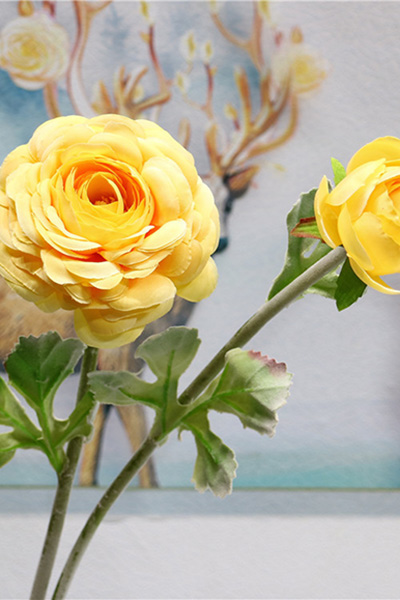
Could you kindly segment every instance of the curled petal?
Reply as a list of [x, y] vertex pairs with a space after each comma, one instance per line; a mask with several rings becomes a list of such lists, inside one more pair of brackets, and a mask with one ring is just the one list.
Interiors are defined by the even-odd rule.
[[178, 288], [178, 295], [183, 298], [192, 302], [198, 302], [199, 300], [209, 296], [214, 290], [217, 284], [218, 278], [218, 272], [214, 261], [211, 257], [202, 271], [194, 280], [187, 284]]

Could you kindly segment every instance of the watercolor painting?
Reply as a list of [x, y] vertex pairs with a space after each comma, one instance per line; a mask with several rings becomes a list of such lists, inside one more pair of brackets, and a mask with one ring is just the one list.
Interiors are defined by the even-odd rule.
[[[350, 156], [358, 140], [389, 132], [390, 110], [365, 133], [363, 106], [359, 123], [350, 122], [336, 112], [341, 101], [356, 104], [370, 88], [371, 62], [359, 61], [354, 75], [346, 53], [354, 6], [342, 6], [337, 14], [332, 6], [344, 3], [243, 1], [209, 2], [68, 0], [64, 2], [22, 0], [1, 2], [0, 81], [1, 159], [16, 145], [25, 143], [39, 124], [49, 118], [71, 114], [87, 116], [109, 113], [154, 120], [164, 127], [194, 154], [199, 171], [214, 193], [222, 225], [221, 240], [215, 257], [220, 271], [220, 286], [214, 296], [198, 306], [180, 299], [169, 314], [147, 327], [144, 337], [176, 324], [202, 325], [203, 347], [192, 368], [197, 369], [250, 310], [247, 306], [261, 304], [283, 263], [286, 243], [285, 215], [300, 193], [316, 186], [329, 167], [329, 159], [348, 130], [347, 150]], [[236, 487], [398, 487], [400, 483], [400, 445], [396, 389], [388, 389], [385, 376], [396, 344], [391, 321], [398, 307], [372, 293], [363, 301], [365, 309], [338, 318], [328, 299], [310, 298], [294, 310], [296, 323], [289, 316], [282, 335], [282, 323], [258, 335], [258, 348], [286, 362], [290, 371], [300, 374], [294, 394], [283, 412], [277, 437], [269, 441], [250, 434], [242, 441], [239, 427], [224, 416], [215, 420], [218, 429], [236, 442], [240, 466]], [[95, 433], [85, 449], [79, 475], [80, 485], [106, 484], [146, 435], [149, 419], [143, 407], [101, 407], [95, 417]], [[0, 352], [3, 358], [21, 335], [39, 334], [52, 328], [67, 336], [74, 335], [70, 314], [44, 314], [19, 298], [0, 281], [1, 315]], [[144, 487], [190, 487], [194, 450], [184, 436], [165, 445], [141, 472], [135, 484]], [[49, 485], [54, 481], [44, 459], [26, 453], [0, 471], [0, 485]], [[100, 366], [105, 369], [142, 369], [141, 361], [135, 358], [137, 343], [101, 353]], [[320, 364], [330, 364], [329, 389], [322, 389], [314, 369]], [[342, 49], [334, 54], [335, 22], [344, 17]], [[369, 47], [377, 62], [386, 52], [372, 34]], [[400, 9], [393, 5], [383, 24], [389, 35]], [[375, 1], [359, 17], [366, 27], [378, 9]], [[61, 415], [74, 395], [66, 386], [59, 407]], [[338, 364], [351, 365], [337, 381]], [[350, 358], [346, 333], [358, 354]], [[386, 71], [381, 74], [383, 90], [390, 73]], [[362, 39], [356, 43], [355, 55], [361, 51]], [[321, 347], [322, 332], [328, 342]]]

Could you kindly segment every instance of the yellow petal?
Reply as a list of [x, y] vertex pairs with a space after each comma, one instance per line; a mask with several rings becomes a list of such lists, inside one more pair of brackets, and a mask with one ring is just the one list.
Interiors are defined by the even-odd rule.
[[[360, 242], [367, 252], [373, 263], [373, 269], [367, 269], [371, 275], [380, 275], [391, 274], [400, 272], [400, 246], [393, 241], [384, 231], [379, 218], [371, 213], [364, 213], [354, 225], [355, 232]], [[354, 260], [358, 262], [357, 257], [353, 256]], [[364, 266], [359, 263], [362, 268]]]
[[169, 277], [177, 277], [183, 274], [189, 267], [192, 257], [192, 253], [189, 245], [185, 243], [181, 243], [161, 262], [157, 273], [159, 273]]
[[141, 334], [144, 328], [132, 328], [122, 332], [114, 331], [106, 321], [102, 322], [103, 327], [99, 326], [94, 329], [94, 325], [99, 323], [94, 323], [89, 311], [76, 310], [74, 314], [74, 323], [76, 332], [78, 336], [86, 345], [105, 349], [118, 347], [133, 342]]
[[336, 207], [334, 208], [328, 204], [329, 190], [328, 181], [325, 175], [321, 181], [315, 197], [314, 206], [316, 221], [320, 232], [325, 242], [332, 248], [341, 245], [341, 242], [337, 227], [338, 215], [338, 211]]
[[29, 266], [27, 264], [27, 270], [19, 268], [15, 262], [15, 258], [4, 244], [0, 243], [0, 273], [4, 278], [12, 287], [19, 286], [18, 293], [28, 300], [36, 302], [41, 297], [46, 297], [53, 292], [51, 285], [37, 275], [33, 275], [29, 270]]
[[[339, 206], [349, 201], [352, 196], [357, 194], [358, 202], [365, 204], [373, 188], [377, 184], [379, 177], [385, 172], [384, 159], [361, 165], [344, 178], [332, 191], [327, 202], [333, 206]], [[373, 187], [368, 187], [368, 184]]]
[[141, 244], [139, 249], [143, 252], [153, 252], [167, 248], [173, 249], [183, 238], [186, 232], [187, 225], [184, 220], [178, 219], [166, 223], [153, 233], [150, 233]]
[[135, 139], [133, 136], [125, 137], [108, 132], [105, 132], [94, 135], [91, 140], [91, 143], [109, 145], [113, 151], [113, 155], [118, 156], [118, 159], [125, 162], [139, 170], [142, 168], [143, 158], [139, 148]]
[[214, 290], [217, 284], [218, 278], [218, 272], [215, 263], [211, 257], [202, 272], [191, 282], [188, 284], [177, 288], [177, 294], [181, 297], [192, 302], [197, 302], [209, 296]]
[[164, 223], [178, 218], [180, 214], [180, 207], [179, 198], [176, 189], [165, 171], [165, 159], [158, 157], [146, 162], [142, 171], [142, 175], [149, 187], [153, 197], [154, 203], [154, 213], [152, 221], [156, 226], [160, 226]]
[[88, 260], [71, 260], [65, 259], [64, 262], [66, 269], [71, 273], [79, 278], [89, 280], [102, 279], [117, 275], [121, 275], [119, 269], [112, 263], [103, 260], [99, 262], [96, 262]]
[[178, 276], [171, 277], [175, 285], [179, 288], [188, 284], [199, 275], [204, 268], [210, 256], [204, 254], [202, 246], [197, 240], [192, 240], [189, 245], [190, 253], [190, 261], [186, 269]]
[[373, 266], [371, 257], [368, 253], [362, 242], [357, 235], [355, 229], [356, 225], [352, 223], [349, 211], [346, 205], [341, 208], [341, 212], [338, 221], [338, 230], [341, 241], [349, 257], [351, 257], [363, 268], [367, 270], [371, 270]]
[[42, 250], [41, 255], [45, 272], [51, 281], [59, 285], [75, 284], [81, 281], [73, 275], [66, 269], [65, 262], [62, 258], [62, 255], [54, 251], [46, 250]]
[[144, 279], [129, 280], [129, 285], [120, 297], [108, 302], [109, 307], [117, 311], [131, 311], [147, 309], [170, 300], [174, 298], [176, 291], [175, 287], [171, 281], [167, 278], [157, 274], [153, 274]]
[[30, 163], [35, 162], [29, 150], [28, 145], [21, 145], [16, 148], [5, 158], [0, 170], [0, 181], [4, 182], [10, 174], [14, 173], [19, 166], [25, 163]]
[[59, 117], [46, 121], [35, 130], [34, 134], [28, 144], [30, 152], [37, 158], [40, 160], [43, 154], [54, 140], [59, 137], [74, 125], [78, 123], [87, 124], [87, 118], [76, 116]]
[[123, 275], [119, 273], [103, 279], [93, 280], [90, 281], [91, 286], [97, 289], [103, 290], [107, 290], [115, 288], [123, 279]]
[[400, 294], [400, 290], [396, 290], [387, 285], [382, 279], [376, 276], [374, 277], [372, 276], [363, 269], [354, 261], [350, 257], [349, 261], [352, 268], [356, 275], [367, 285], [380, 292], [385, 293], [391, 295], [395, 295]]
[[388, 136], [389, 137], [384, 137], [378, 138], [362, 147], [361, 149], [357, 151], [348, 164], [347, 169], [347, 173], [350, 173], [365, 163], [372, 161], [383, 159], [391, 161], [400, 161], [400, 139]]

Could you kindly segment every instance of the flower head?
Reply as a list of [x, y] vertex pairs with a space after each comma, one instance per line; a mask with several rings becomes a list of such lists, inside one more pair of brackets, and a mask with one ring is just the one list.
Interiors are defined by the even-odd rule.
[[219, 236], [218, 215], [211, 192], [198, 176], [192, 155], [159, 126], [146, 120], [134, 120], [118, 115], [104, 115], [89, 119], [77, 116], [62, 117], [48, 121], [37, 129], [28, 144], [16, 148], [5, 160], [0, 171], [0, 273], [19, 294], [49, 312], [61, 308], [75, 311], [75, 328], [80, 338], [90, 346], [113, 347], [133, 341], [148, 323], [165, 314], [171, 307], [176, 294], [191, 301], [198, 301], [209, 295], [216, 285], [217, 273], [211, 255], [215, 250]]
[[272, 60], [272, 71], [274, 79], [281, 86], [285, 81], [289, 81], [291, 86], [292, 91], [296, 94], [303, 94], [318, 88], [326, 77], [328, 68], [326, 62], [314, 49], [303, 43], [301, 31], [297, 28], [292, 31], [291, 42], [282, 44]]
[[27, 90], [35, 90], [43, 88], [48, 82], [55, 81], [62, 77], [67, 69], [69, 56], [69, 45], [67, 33], [64, 29], [45, 13], [41, 13], [17, 18], [9, 22], [2, 30], [0, 34], [0, 67], [6, 70], [16, 85]]
[[400, 139], [391, 136], [377, 139], [361, 148], [348, 163], [346, 177], [330, 192], [326, 176], [321, 180], [315, 199], [315, 215], [320, 232], [325, 242], [332, 247], [343, 245], [347, 253], [353, 270], [364, 283], [384, 293], [393, 294], [399, 293], [384, 282], [380, 277], [400, 272]]

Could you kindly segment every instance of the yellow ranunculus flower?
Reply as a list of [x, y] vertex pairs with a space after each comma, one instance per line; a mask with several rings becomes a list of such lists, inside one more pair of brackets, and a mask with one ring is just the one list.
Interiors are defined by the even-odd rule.
[[133, 341], [142, 331], [145, 325], [165, 314], [171, 307], [176, 294], [190, 301], [200, 301], [214, 290], [217, 279], [216, 267], [211, 257], [219, 240], [219, 220], [212, 193], [198, 176], [192, 155], [159, 126], [147, 120], [134, 120], [118, 115], [103, 115], [90, 119], [78, 116], [61, 117], [46, 122], [37, 129], [28, 144], [20, 146], [8, 155], [0, 169], [0, 273], [19, 294], [47, 312], [61, 308], [75, 311], [75, 326], [78, 336], [87, 344], [98, 347], [114, 347]]
[[49, 82], [57, 80], [65, 74], [68, 65], [69, 55], [69, 44], [67, 31], [44, 12], [29, 16], [19, 17], [7, 23], [0, 33], [0, 67], [6, 70], [17, 86], [29, 90], [36, 90], [42, 88]]
[[391, 136], [377, 139], [361, 148], [348, 163], [346, 176], [330, 193], [326, 176], [322, 179], [315, 198], [315, 215], [320, 232], [325, 242], [333, 248], [340, 245], [345, 248], [353, 270], [362, 281], [379, 291], [389, 294], [399, 294], [400, 290], [395, 290], [384, 282], [380, 277], [400, 272], [400, 139]]

